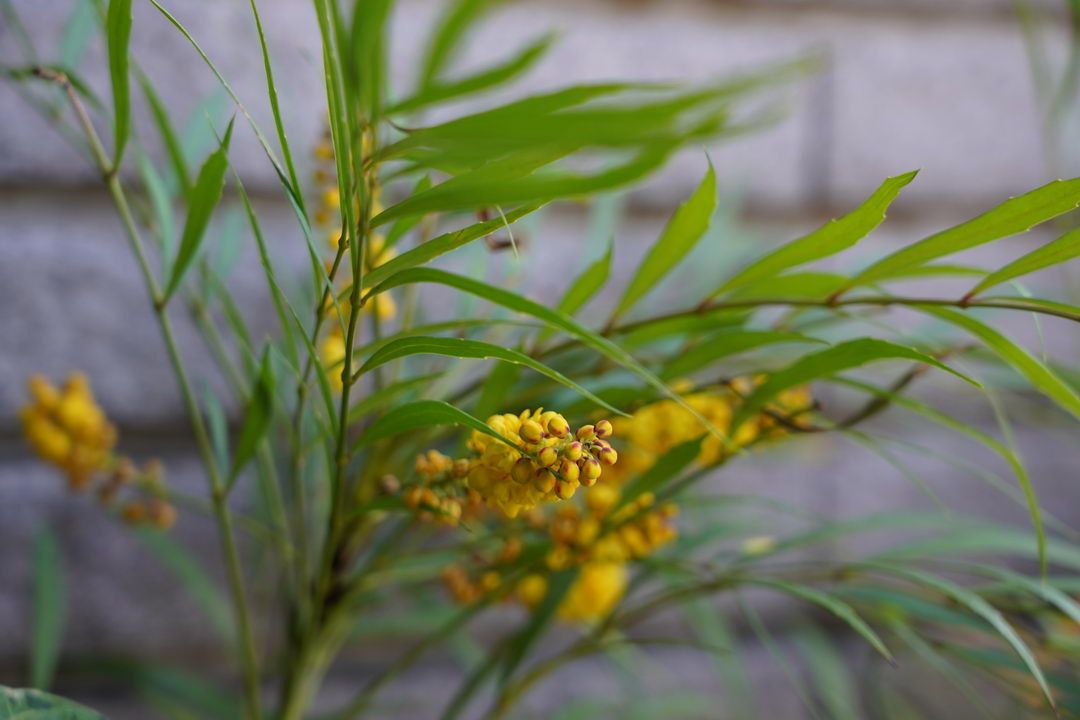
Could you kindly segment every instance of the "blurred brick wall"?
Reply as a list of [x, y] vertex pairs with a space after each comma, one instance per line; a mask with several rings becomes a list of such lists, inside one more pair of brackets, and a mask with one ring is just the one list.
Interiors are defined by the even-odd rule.
[[[547, 28], [558, 29], [562, 40], [534, 74], [535, 87], [614, 78], [704, 80], [812, 51], [826, 51], [830, 68], [786, 94], [787, 120], [759, 134], [710, 149], [726, 197], [745, 204], [745, 230], [780, 240], [855, 204], [887, 175], [922, 168], [876, 239], [878, 248], [910, 241], [1048, 180], [1025, 48], [1007, 0], [779, 0], [631, 2], [528, 0], [508, 6], [481, 29], [462, 60], [463, 68], [491, 61]], [[35, 115], [7, 84], [0, 84], [0, 548], [0, 680], [18, 684], [18, 665], [27, 639], [29, 538], [40, 522], [53, 526], [63, 539], [73, 596], [67, 648], [76, 654], [138, 652], [157, 657], [208, 657], [216, 648], [198, 614], [164, 571], [85, 499], [69, 498], [53, 475], [28, 457], [14, 421], [27, 373], [41, 371], [57, 377], [76, 367], [87, 371], [133, 453], [165, 456], [174, 483], [193, 492], [204, 487], [159, 338], [112, 207], [93, 170]], [[726, 479], [724, 488], [764, 491], [821, 511], [843, 514], [927, 503], [901, 475], [866, 454], [839, 461], [848, 444], [825, 440], [793, 447], [782, 460], [752, 459]], [[311, 147], [324, 113], [316, 27], [308, 3], [298, 0], [261, 3], [290, 137], [297, 149]], [[263, 71], [246, 1], [187, 0], [169, 4], [216, 62], [265, 129], [272, 127], [263, 97]], [[184, 118], [217, 86], [188, 45], [145, 3], [137, 3], [133, 50], [171, 108]], [[624, 277], [654, 237], [671, 206], [689, 193], [702, 171], [701, 153], [687, 153], [634, 195], [616, 247]], [[235, 140], [233, 157], [264, 214], [274, 252], [302, 272], [304, 252], [270, 168], [246, 127]], [[1060, 433], [1020, 429], [1037, 487], [1049, 495], [1064, 493], [1076, 456]], [[438, 2], [403, 0], [394, 26], [395, 80], [406, 84], [415, 75], [416, 53]], [[53, 56], [71, 5], [61, 1], [14, 0], [46, 59]], [[542, 262], [575, 248], [585, 222], [580, 210], [565, 207], [550, 214], [533, 256]], [[262, 332], [272, 327], [259, 270], [248, 255], [236, 274], [232, 287]], [[974, 479], [921, 458], [926, 473], [944, 497], [962, 503], [983, 495]], [[82, 74], [108, 98], [103, 49], [96, 40], [88, 51]], [[180, 321], [181, 344], [212, 388], [215, 381], [195, 333]], [[178, 533], [205, 551], [215, 548], [209, 525], [185, 518]], [[1075, 332], [1051, 322], [1053, 347], [1076, 356]], [[1063, 53], [1065, 27], [1054, 13], [1045, 28], [1051, 52]], [[10, 28], [0, 25], [0, 62], [15, 62], [17, 47]], [[1023, 523], [1023, 511], [984, 499], [985, 512]], [[537, 297], [553, 297], [559, 282], [538, 280], [528, 287]], [[944, 442], [915, 425], [906, 429], [919, 441]], [[1030, 320], [1013, 319], [1016, 332], [1031, 337]], [[973, 421], [987, 421], [984, 407], [973, 404]], [[945, 441], [943, 452], [970, 455]]]

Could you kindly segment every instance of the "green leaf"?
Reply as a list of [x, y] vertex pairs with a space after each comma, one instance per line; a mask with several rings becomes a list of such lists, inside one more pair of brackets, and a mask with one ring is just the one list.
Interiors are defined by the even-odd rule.
[[561, 373], [518, 351], [479, 341], [457, 338], [447, 338], [427, 336], [401, 338], [384, 346], [370, 356], [357, 373], [363, 374], [388, 362], [405, 357], [418, 354], [430, 354], [461, 358], [494, 359], [527, 367], [571, 389], [608, 410], [621, 415], [626, 415]]
[[149, 529], [136, 531], [139, 539], [175, 576], [179, 583], [191, 596], [221, 639], [227, 644], [234, 643], [233, 616], [229, 602], [194, 556], [169, 535]]
[[605, 253], [593, 263], [585, 268], [583, 272], [576, 278], [567, 290], [558, 304], [557, 309], [568, 316], [572, 316], [595, 296], [603, 287], [610, 275], [614, 242], [609, 242]]
[[362, 279], [362, 288], [373, 287], [392, 275], [405, 269], [423, 265], [440, 256], [493, 233], [539, 209], [543, 204], [533, 204], [518, 208], [497, 218], [474, 224], [462, 229], [441, 235], [421, 244], [365, 273]]
[[533, 645], [555, 616], [556, 611], [580, 573], [580, 568], [575, 567], [553, 573], [550, 577], [547, 591], [543, 599], [531, 615], [528, 622], [508, 644], [501, 672], [502, 683], [508, 680], [524, 659]]
[[815, 695], [819, 697], [830, 720], [857, 720], [863, 716], [859, 707], [859, 693], [847, 661], [838, 648], [839, 643], [814, 625], [809, 624], [794, 631], [793, 640], [805, 659], [805, 667], [812, 681]]
[[723, 331], [713, 335], [698, 345], [678, 354], [663, 369], [659, 374], [662, 379], [667, 380], [683, 377], [702, 368], [719, 359], [765, 346], [780, 344], [826, 344], [825, 341], [795, 332], [736, 330]]
[[381, 114], [385, 94], [386, 72], [386, 26], [393, 4], [392, 0], [365, 0], [355, 4], [351, 33], [352, 67], [346, 68], [355, 79], [358, 86], [356, 93], [360, 100], [361, 107], [369, 117], [376, 118]]
[[835, 597], [809, 586], [786, 581], [760, 578], [749, 578], [742, 580], [743, 584], [755, 585], [772, 589], [785, 593], [822, 607], [843, 621], [870, 644], [875, 650], [891, 663], [895, 662], [892, 655], [876, 632], [861, 618], [851, 606]]
[[1026, 378], [1038, 390], [1076, 418], [1080, 419], [1080, 395], [1049, 368], [1028, 352], [994, 329], [969, 315], [947, 308], [924, 306], [918, 306], [919, 310], [963, 329], [978, 338], [992, 351]]
[[520, 366], [509, 363], [498, 363], [491, 371], [485, 380], [479, 396], [473, 408], [473, 413], [477, 416], [483, 418], [489, 417], [503, 409], [512, 389], [520, 374]]
[[16, 689], [0, 686], [0, 718], [7, 720], [107, 720], [104, 715], [58, 696], [31, 689]]
[[1037, 683], [1051, 708], [1055, 708], [1055, 702], [1044, 675], [1030, 649], [1000, 612], [977, 594], [948, 580], [914, 569], [883, 563], [871, 563], [866, 566], [894, 575], [935, 590], [951, 598], [991, 625], [1013, 649]]
[[377, 227], [391, 221], [417, 214], [481, 208], [522, 203], [543, 203], [562, 198], [576, 197], [623, 186], [641, 178], [661, 166], [677, 146], [673, 141], [648, 145], [625, 161], [590, 174], [550, 170], [534, 172], [540, 168], [566, 156], [573, 148], [551, 145], [532, 148], [459, 175], [388, 208], [373, 219], [372, 224]]
[[[280, 105], [268, 47], [260, 16], [257, 7], [256, 0], [250, 0], [250, 5], [260, 43], [269, 100], [280, 147], [292, 186], [299, 188], [300, 184], [298, 178], [280, 110]], [[302, 204], [302, 195], [299, 199]], [[363, 3], [367, 5], [372, 3]]]
[[927, 419], [966, 435], [981, 443], [1004, 459], [1013, 472], [1024, 496], [1035, 532], [1040, 565], [1044, 573], [1047, 566], [1046, 539], [1041, 509], [1030, 477], [1019, 456], [1015, 450], [992, 436], [973, 427], [968, 423], [956, 419], [906, 395], [891, 392], [875, 386], [848, 379], [837, 378], [837, 382], [875, 395], [914, 412]]
[[140, 85], [149, 105], [153, 119], [167, 151], [176, 184], [182, 197], [186, 199], [190, 199], [191, 187], [190, 176], [184, 156], [183, 149], [169, 116], [168, 111], [155, 91], [148, 78], [143, 75], [139, 75]]
[[86, 2], [76, 3], [65, 25], [60, 49], [59, 64], [63, 67], [71, 69], [81, 67], [83, 58], [91, 36], [97, 25], [97, 21], [94, 3]]
[[63, 563], [59, 547], [53, 534], [48, 529], [41, 529], [36, 536], [33, 549], [33, 608], [31, 628], [31, 685], [44, 691], [51, 684], [58, 661], [64, 632], [66, 597]]
[[710, 160], [709, 167], [702, 181], [692, 195], [673, 215], [656, 242], [642, 261], [635, 275], [628, 285], [612, 317], [621, 315], [656, 286], [693, 248], [705, 233], [708, 228], [717, 204], [717, 189], [715, 172]]
[[1080, 227], [1059, 237], [1053, 241], [1019, 258], [987, 276], [965, 295], [965, 299], [970, 299], [990, 288], [1024, 275], [1068, 261], [1080, 255]]
[[548, 34], [525, 47], [512, 57], [503, 62], [458, 80], [433, 83], [422, 89], [415, 95], [386, 109], [386, 114], [404, 114], [416, 111], [433, 104], [482, 91], [512, 80], [529, 70], [549, 49], [554, 39], [554, 35]]
[[520, 312], [539, 319], [551, 327], [571, 335], [587, 347], [629, 370], [652, 387], [684, 408], [708, 430], [726, 443], [730, 443], [729, 438], [681, 396], [644, 367], [627, 352], [611, 341], [586, 328], [565, 314], [513, 293], [476, 280], [433, 268], [413, 268], [393, 275], [370, 292], [371, 296], [398, 286], [416, 283], [433, 283], [445, 285], [488, 300], [516, 312]]
[[906, 359], [934, 366], [977, 386], [977, 382], [929, 356], [912, 348], [873, 338], [863, 338], [842, 343], [820, 351], [806, 355], [787, 367], [771, 375], [746, 398], [733, 418], [730, 432], [734, 433], [743, 423], [760, 410], [776, 395], [786, 389], [880, 360], [897, 359]]
[[231, 482], [234, 482], [239, 473], [254, 455], [269, 427], [274, 412], [274, 395], [275, 381], [268, 351], [263, 354], [258, 376], [252, 389], [246, 406], [244, 420], [237, 443], [230, 472]]
[[487, 434], [513, 447], [513, 442], [498, 433], [485, 423], [471, 415], [443, 401], [433, 400], [418, 400], [397, 407], [371, 424], [363, 433], [354, 447], [359, 448], [385, 438], [416, 429], [447, 425], [464, 426]]
[[[391, 402], [410, 391], [429, 386], [442, 375], [438, 373], [432, 373], [394, 382], [382, 388], [369, 393], [350, 407], [348, 417], [349, 424], [359, 421], [368, 414], [382, 409]], [[513, 367], [511, 366], [501, 365], [498, 367]]]
[[622, 507], [631, 503], [646, 493], [656, 492], [666, 483], [678, 477], [701, 453], [702, 436], [676, 445], [658, 458], [650, 468], [628, 482], [619, 497], [618, 507]]
[[207, 159], [201, 168], [191, 192], [188, 211], [177, 254], [168, 283], [161, 300], [164, 305], [176, 291], [199, 251], [212, 214], [222, 195], [228, 163], [227, 154], [234, 122], [231, 119], [223, 139], [218, 148]]
[[446, 11], [439, 21], [432, 37], [426, 46], [427, 51], [421, 64], [418, 85], [421, 89], [427, 89], [434, 85], [441, 74], [451, 63], [456, 52], [470, 28], [482, 15], [487, 10], [500, 0], [456, 0]]
[[912, 171], [899, 176], [889, 178], [854, 211], [838, 219], [833, 219], [818, 229], [777, 249], [752, 263], [723, 284], [712, 296], [773, 277], [786, 270], [836, 254], [854, 245], [880, 225], [885, 218], [887, 210], [903, 188], [914, 179], [918, 171]]
[[109, 0], [106, 21], [109, 69], [113, 96], [114, 124], [114, 141], [113, 168], [119, 168], [130, 131], [131, 112], [130, 103], [129, 70], [129, 45], [132, 23], [132, 0]]
[[898, 272], [922, 265], [937, 258], [981, 245], [991, 241], [1025, 232], [1039, 224], [1075, 209], [1080, 202], [1080, 178], [1069, 180], [1058, 180], [1005, 202], [984, 214], [966, 222], [935, 234], [883, 258], [858, 274], [846, 284], [845, 289], [868, 284], [892, 277]]

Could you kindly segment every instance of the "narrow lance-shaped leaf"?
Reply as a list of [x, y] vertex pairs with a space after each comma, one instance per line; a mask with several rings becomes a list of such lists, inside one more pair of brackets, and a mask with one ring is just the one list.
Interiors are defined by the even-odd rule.
[[17, 689], [0, 686], [0, 717], [12, 720], [45, 720], [49, 718], [68, 720], [108, 720], [105, 716], [86, 707], [58, 696], [32, 689]]
[[1080, 419], [1080, 395], [1054, 372], [1028, 352], [988, 325], [967, 314], [946, 308], [925, 306], [918, 306], [920, 310], [963, 329], [981, 340], [988, 348], [1030, 381], [1034, 387], [1076, 418]]
[[387, 109], [387, 114], [402, 114], [412, 112], [436, 103], [485, 90], [507, 82], [523, 74], [542, 58], [553, 42], [554, 36], [549, 34], [528, 45], [512, 57], [503, 62], [458, 80], [435, 83], [423, 89], [415, 95]]
[[779, 331], [730, 330], [718, 333], [708, 338], [704, 342], [677, 355], [659, 373], [662, 379], [669, 380], [685, 376], [702, 368], [719, 359], [765, 346], [788, 343], [799, 344], [825, 344], [824, 341], [800, 333]]
[[938, 591], [954, 600], [990, 624], [1014, 650], [1038, 685], [1051, 708], [1055, 708], [1055, 702], [1044, 675], [1036, 659], [1028, 646], [1000, 612], [979, 595], [957, 584], [934, 575], [917, 570], [884, 563], [867, 563], [868, 567], [895, 575]]
[[571, 389], [610, 411], [622, 415], [623, 413], [561, 373], [518, 351], [479, 341], [456, 338], [429, 337], [405, 337], [388, 344], [374, 353], [359, 370], [357, 374], [363, 374], [390, 361], [418, 354], [430, 354], [461, 358], [494, 359], [527, 367]]
[[[613, 239], [607, 243], [607, 250], [602, 256], [588, 266], [584, 270], [571, 284], [556, 307], [557, 310], [569, 316], [573, 316], [601, 290], [609, 278], [613, 253]], [[551, 334], [551, 328], [545, 328], [537, 335], [536, 346], [542, 344]]]
[[363, 433], [354, 446], [358, 448], [401, 433], [424, 428], [451, 425], [462, 426], [482, 432], [510, 445], [514, 445], [511, 441], [477, 418], [443, 401], [435, 400], [418, 400], [398, 406], [371, 424]]
[[244, 420], [234, 455], [230, 475], [234, 478], [251, 459], [268, 428], [273, 414], [275, 382], [269, 352], [264, 352], [259, 372], [247, 403]]
[[228, 163], [227, 154], [234, 122], [231, 119], [221, 144], [207, 159], [201, 168], [191, 192], [188, 211], [177, 254], [168, 283], [161, 301], [166, 303], [176, 291], [200, 250], [210, 219], [222, 195]]
[[445, 285], [482, 298], [511, 310], [529, 315], [572, 336], [584, 345], [625, 368], [652, 387], [681, 406], [701, 423], [711, 433], [725, 442], [730, 443], [728, 436], [677, 393], [642, 365], [627, 352], [606, 338], [586, 328], [566, 314], [542, 305], [522, 296], [467, 277], [432, 268], [413, 268], [395, 274], [372, 290], [372, 295], [403, 285], [426, 282]]
[[448, 8], [440, 20], [428, 45], [428, 49], [422, 63], [418, 83], [420, 88], [425, 89], [435, 84], [439, 75], [451, 62], [456, 51], [470, 28], [482, 14], [486, 10], [500, 0], [458, 0]]
[[885, 218], [887, 210], [903, 188], [914, 179], [918, 171], [914, 171], [886, 179], [879, 188], [854, 211], [838, 219], [833, 219], [818, 229], [777, 249], [752, 263], [723, 284], [713, 296], [772, 277], [791, 268], [818, 260], [838, 253], [854, 245], [880, 225]]
[[651, 493], [661, 489], [665, 483], [672, 481], [698, 457], [704, 436], [679, 444], [660, 457], [650, 468], [631, 480], [626, 486], [619, 498], [618, 507], [622, 507], [632, 502], [644, 493]]
[[182, 197], [186, 199], [190, 197], [191, 187], [190, 178], [182, 147], [171, 121], [167, 110], [147, 77], [140, 75], [139, 79], [141, 87], [149, 105], [154, 122], [157, 126], [168, 155], [176, 184]]
[[1058, 180], [1007, 201], [974, 219], [935, 234], [885, 257], [861, 272], [847, 283], [846, 288], [852, 288], [892, 277], [897, 273], [926, 263], [937, 258], [981, 245], [991, 241], [1025, 232], [1037, 225], [1075, 209], [1080, 202], [1080, 177], [1069, 180]]
[[33, 610], [31, 626], [31, 684], [38, 689], [47, 689], [51, 683], [59, 657], [64, 628], [66, 596], [62, 560], [55, 536], [46, 528], [37, 533], [33, 549]]
[[569, 568], [555, 573], [551, 576], [546, 593], [526, 624], [507, 646], [506, 655], [500, 674], [503, 682], [507, 681], [525, 658], [528, 652], [542, 632], [555, 616], [560, 605], [580, 573], [580, 568]]
[[993, 287], [1025, 275], [1066, 262], [1080, 255], [1080, 227], [1059, 237], [1053, 241], [1019, 258], [987, 276], [965, 295], [965, 299], [970, 299]]
[[110, 0], [106, 18], [106, 29], [109, 67], [113, 96], [114, 126], [114, 143], [113, 168], [119, 167], [130, 131], [129, 43], [132, 24], [132, 0]]
[[804, 356], [789, 366], [771, 375], [744, 400], [732, 421], [731, 434], [735, 433], [742, 424], [759, 411], [776, 395], [786, 389], [880, 360], [903, 359], [924, 363], [946, 371], [974, 385], [979, 384], [934, 358], [912, 348], [873, 338], [865, 338], [850, 341]]
[[421, 244], [393, 258], [364, 274], [362, 281], [362, 288], [373, 287], [392, 275], [405, 269], [422, 265], [440, 256], [493, 233], [539, 209], [543, 204], [531, 204], [516, 209], [502, 216], [472, 225], [457, 231], [446, 233]]
[[845, 622], [869, 643], [878, 652], [889, 661], [893, 662], [892, 655], [876, 632], [861, 618], [851, 606], [835, 597], [809, 586], [781, 580], [751, 579], [743, 582], [769, 588], [783, 592], [820, 606], [824, 608]]
[[715, 171], [710, 160], [708, 169], [702, 181], [688, 200], [674, 213], [657, 241], [641, 263], [635, 275], [628, 285], [613, 315], [614, 318], [625, 312], [644, 296], [690, 252], [708, 228], [717, 203], [717, 192]]

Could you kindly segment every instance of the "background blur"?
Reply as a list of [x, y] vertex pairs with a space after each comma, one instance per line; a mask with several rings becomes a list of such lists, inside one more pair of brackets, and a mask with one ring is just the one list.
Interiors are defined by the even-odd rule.
[[[722, 211], [708, 259], [731, 261], [851, 209], [886, 176], [922, 168], [866, 251], [907, 243], [1056, 177], [1077, 174], [1066, 138], [1075, 112], [1047, 124], [1040, 105], [1027, 44], [1011, 0], [521, 0], [497, 12], [475, 37], [461, 67], [493, 61], [549, 28], [562, 38], [532, 77], [533, 88], [606, 78], [703, 80], [815, 49], [827, 52], [829, 68], [785, 95], [786, 120], [757, 134], [708, 149], [720, 177]], [[0, 83], [0, 565], [0, 684], [24, 685], [30, 605], [30, 557], [34, 530], [45, 523], [60, 536], [71, 603], [59, 689], [120, 718], [147, 717], [121, 689], [101, 680], [102, 658], [138, 657], [207, 669], [221, 665], [214, 634], [155, 557], [86, 498], [72, 497], [52, 470], [34, 460], [22, 443], [15, 417], [29, 372], [43, 372], [56, 379], [77, 368], [89, 373], [102, 405], [121, 427], [121, 447], [137, 457], [162, 457], [176, 486], [199, 493], [204, 487], [179, 399], [139, 278], [109, 200], [92, 169], [20, 99], [10, 83]], [[676, 203], [689, 194], [705, 168], [701, 152], [680, 156], [661, 176], [627, 198], [616, 222], [611, 201], [594, 210], [563, 204], [526, 228], [521, 268], [509, 254], [487, 259], [481, 251], [454, 261], [467, 272], [515, 274], [535, 298], [555, 298], [574, 273], [561, 270], [569, 256], [588, 263], [602, 248], [584, 238], [615, 232], [616, 272], [627, 277]], [[841, 439], [817, 439], [735, 464], [718, 481], [726, 491], [764, 493], [834, 516], [932, 504], [896, 466]], [[132, 49], [176, 116], [192, 118], [185, 135], [192, 148], [207, 139], [207, 117], [219, 122], [233, 113], [217, 83], [180, 36], [146, 3], [137, 3]], [[260, 3], [293, 147], [312, 147], [322, 129], [324, 106], [317, 26], [305, 0], [276, 0]], [[173, 0], [166, 4], [191, 31], [265, 127], [271, 127], [261, 64], [247, 0]], [[1080, 519], [1075, 487], [1080, 456], [1064, 425], [1034, 403], [1016, 402], [1017, 439], [1043, 502], [1075, 527]], [[1025, 511], [987, 490], [964, 461], [995, 469], [975, 448], [946, 445], [916, 424], [892, 425], [882, 426], [959, 463], [908, 450], [906, 461], [947, 504], [1025, 525]], [[304, 248], [270, 166], [245, 127], [231, 153], [259, 206], [275, 252], [303, 274]], [[416, 47], [441, 5], [433, 0], [400, 0], [395, 25], [395, 80], [406, 85], [416, 74]], [[43, 58], [54, 58], [75, 4], [66, 0], [13, 0]], [[804, 712], [769, 653], [758, 650], [748, 671], [767, 693], [761, 717], [800, 718]], [[1075, 369], [1080, 338], [1073, 327], [1047, 319], [1038, 330], [1029, 318], [1013, 316], [1006, 328], [1024, 341], [1040, 343]], [[1066, 63], [1069, 29], [1062, 2], [1036, 1], [1039, 49], [1053, 75]], [[273, 326], [260, 274], [245, 249], [234, 271], [234, 290], [264, 330]], [[713, 690], [710, 672], [676, 651], [664, 651], [648, 681]], [[403, 699], [418, 686], [438, 699], [450, 691], [437, 681], [456, 662], [454, 655], [432, 661], [397, 691]], [[589, 666], [557, 681], [566, 693], [618, 690], [605, 668]], [[381, 646], [352, 656], [329, 683], [344, 695], [386, 650]], [[991, 409], [950, 382], [923, 392], [956, 391], [951, 410], [993, 430]], [[81, 75], [108, 98], [104, 50], [95, 35], [80, 63]], [[185, 514], [175, 533], [203, 555], [217, 549], [210, 525]], [[1049, 238], [1036, 235], [993, 245], [973, 260], [991, 264]], [[0, 17], [0, 64], [26, 62], [9, 21]], [[213, 374], [193, 333], [180, 329], [185, 347], [213, 393]], [[720, 268], [697, 261], [673, 281], [714, 285]], [[1033, 278], [1057, 298], [1076, 289], [1060, 270]], [[239, 233], [239, 217], [225, 212], [214, 232]], [[425, 717], [421, 699], [412, 698], [395, 717]], [[773, 628], [784, 628], [785, 605], [765, 609]]]

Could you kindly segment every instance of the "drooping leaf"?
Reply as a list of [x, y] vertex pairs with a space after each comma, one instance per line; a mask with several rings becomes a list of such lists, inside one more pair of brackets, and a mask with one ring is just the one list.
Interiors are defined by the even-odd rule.
[[[713, 295], [717, 295], [773, 277], [791, 268], [809, 263], [838, 253], [854, 245], [881, 224], [888, 208], [903, 188], [914, 179], [918, 171], [914, 171], [889, 178], [855, 210], [840, 218], [831, 220], [823, 226], [805, 236], [786, 244], [752, 263], [723, 284]], [[775, 292], [778, 296], [784, 294], [778, 288]]]
[[851, 288], [886, 279], [897, 273], [942, 257], [981, 245], [991, 241], [1025, 232], [1039, 224], [1075, 209], [1080, 202], [1080, 178], [1069, 180], [1058, 180], [1007, 201], [986, 213], [966, 222], [935, 234], [891, 254], [868, 267], [849, 281], [845, 287]]
[[215, 208], [220, 200], [225, 182], [225, 175], [228, 165], [227, 155], [234, 121], [230, 121], [221, 144], [207, 159], [201, 168], [191, 192], [188, 211], [175, 261], [162, 298], [163, 303], [167, 302], [175, 292], [187, 273], [201, 248], [206, 229]]
[[422, 337], [404, 337], [386, 345], [371, 355], [357, 373], [363, 374], [379, 366], [391, 361], [417, 354], [430, 354], [461, 358], [494, 359], [527, 367], [571, 389], [594, 402], [601, 407], [618, 414], [624, 414], [561, 373], [518, 351], [488, 343], [460, 338]]
[[919, 306], [920, 310], [965, 330], [979, 339], [993, 352], [1027, 379], [1038, 390], [1076, 418], [1080, 419], [1080, 394], [1029, 352], [1010, 340], [1001, 333], [968, 314], [942, 307]]
[[941, 362], [912, 348], [873, 338], [863, 338], [842, 343], [820, 351], [806, 355], [787, 367], [771, 375], [746, 398], [737, 411], [732, 421], [732, 433], [782, 391], [802, 384], [880, 360], [903, 359], [928, 364], [950, 373], [974, 385], [978, 383]]
[[618, 506], [622, 507], [632, 502], [645, 493], [652, 493], [662, 489], [663, 485], [677, 478], [700, 454], [703, 436], [695, 439], [681, 443], [662, 455], [651, 467], [629, 481], [620, 496]]
[[563, 313], [511, 292], [467, 277], [432, 268], [413, 268], [393, 275], [370, 292], [374, 295], [398, 286], [419, 283], [433, 283], [445, 285], [482, 298], [516, 312], [524, 313], [540, 320], [549, 326], [569, 334], [584, 345], [625, 368], [652, 387], [684, 408], [713, 434], [728, 443], [728, 437], [682, 397], [616, 344], [583, 326]]
[[43, 691], [50, 686], [58, 661], [65, 627], [66, 591], [62, 558], [55, 536], [48, 529], [41, 529], [36, 536], [33, 549], [33, 607], [31, 621], [31, 668], [30, 677], [32, 686]]
[[534, 611], [526, 624], [509, 643], [501, 670], [501, 677], [504, 682], [511, 677], [541, 634], [554, 618], [556, 611], [580, 573], [580, 568], [569, 568], [553, 573], [550, 577], [546, 594]]
[[173, 538], [167, 534], [144, 528], [137, 533], [140, 540], [175, 576], [178, 582], [190, 595], [223, 642], [227, 645], [234, 641], [233, 616], [228, 600], [196, 558]]
[[758, 348], [778, 344], [824, 344], [824, 341], [800, 333], [779, 331], [735, 330], [720, 331], [698, 345], [675, 356], [663, 369], [659, 374], [662, 379], [669, 380], [683, 377], [702, 368], [719, 359]]
[[965, 298], [969, 299], [993, 287], [1030, 273], [1068, 261], [1080, 255], [1080, 227], [1064, 234], [1053, 241], [1019, 258], [987, 276], [966, 294]]
[[109, 0], [106, 21], [109, 69], [113, 96], [114, 128], [113, 138], [114, 142], [113, 167], [118, 168], [122, 159], [130, 131], [131, 112], [130, 103], [129, 68], [129, 45], [132, 23], [132, 0]]
[[140, 75], [139, 80], [143, 93], [146, 98], [154, 121], [162, 140], [169, 158], [175, 184], [181, 196], [186, 199], [190, 199], [191, 187], [190, 176], [180, 140], [174, 128], [166, 108], [147, 77]]
[[485, 433], [508, 444], [513, 445], [511, 441], [501, 435], [479, 419], [443, 401], [435, 400], [418, 400], [396, 407], [385, 415], [374, 422], [365, 430], [356, 443], [357, 448], [368, 445], [379, 440], [412, 430], [437, 426], [453, 425], [462, 426]]
[[420, 89], [426, 89], [434, 85], [440, 76], [452, 62], [457, 51], [469, 30], [482, 15], [487, 10], [501, 0], [456, 0], [447, 9], [437, 24], [432, 37], [426, 46], [427, 50], [422, 62], [418, 82]]
[[405, 269], [423, 265], [440, 256], [493, 233], [539, 209], [543, 204], [532, 204], [523, 206], [496, 218], [471, 225], [465, 228], [438, 236], [383, 263], [364, 274], [362, 281], [362, 288], [373, 287], [392, 275]]
[[0, 686], [0, 716], [6, 720], [107, 720], [104, 715], [64, 698], [34, 689], [17, 689]]
[[1039, 687], [1051, 708], [1055, 708], [1055, 702], [1044, 675], [1034, 655], [1026, 643], [998, 610], [976, 593], [953, 582], [929, 573], [888, 563], [873, 563], [868, 566], [894, 575], [942, 593], [990, 624], [1013, 649]]
[[232, 482], [255, 454], [256, 449], [268, 430], [273, 415], [275, 382], [269, 352], [264, 352], [258, 375], [249, 395], [242, 426], [233, 459], [230, 475]]
[[894, 662], [892, 655], [879, 636], [856, 612], [851, 606], [835, 597], [808, 585], [781, 580], [761, 578], [744, 579], [742, 583], [773, 589], [796, 597], [824, 608], [843, 621], [870, 644], [875, 650], [890, 662]]
[[94, 30], [97, 26], [97, 20], [94, 4], [87, 2], [81, 2], [75, 4], [65, 25], [60, 48], [59, 63], [63, 68], [74, 69], [82, 66], [82, 60]]
[[702, 181], [688, 200], [680, 206], [671, 218], [656, 242], [642, 261], [616, 308], [614, 316], [621, 315], [657, 285], [694, 247], [708, 228], [717, 203], [717, 192], [715, 171], [710, 160], [708, 169]]
[[366, 0], [355, 4], [352, 24], [350, 45], [352, 66], [347, 69], [358, 85], [356, 93], [360, 100], [361, 107], [370, 118], [377, 118], [381, 115], [386, 89], [386, 26], [393, 4], [392, 0]]
[[555, 36], [548, 34], [524, 47], [512, 57], [500, 63], [457, 80], [437, 82], [422, 89], [413, 96], [395, 104], [386, 110], [387, 114], [403, 114], [410, 113], [437, 103], [486, 90], [510, 81], [526, 72], [542, 58], [553, 42]]

